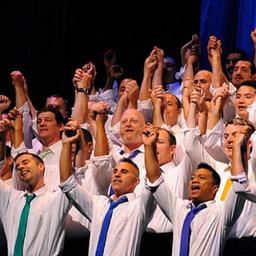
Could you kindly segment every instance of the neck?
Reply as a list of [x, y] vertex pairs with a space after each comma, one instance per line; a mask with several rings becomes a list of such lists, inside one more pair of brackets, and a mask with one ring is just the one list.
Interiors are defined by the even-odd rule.
[[43, 149], [45, 149], [51, 146], [60, 140], [60, 138], [55, 138], [57, 139], [40, 139], [40, 140], [43, 145]]
[[140, 143], [128, 143], [130, 144], [125, 144], [124, 147], [126, 153], [129, 153], [134, 150], [139, 148], [142, 144]]
[[42, 188], [44, 186], [45, 186], [44, 182], [45, 181], [41, 180], [39, 181], [35, 184], [32, 184], [28, 185], [27, 189], [29, 193], [33, 193], [38, 190]]

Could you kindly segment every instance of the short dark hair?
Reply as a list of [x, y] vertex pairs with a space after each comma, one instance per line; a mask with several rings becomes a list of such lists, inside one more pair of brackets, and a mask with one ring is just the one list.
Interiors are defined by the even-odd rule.
[[178, 109], [181, 109], [182, 105], [181, 102], [178, 97], [174, 94], [170, 92], [166, 92], [166, 94], [168, 94], [174, 96], [176, 100], [176, 104]]
[[36, 161], [44, 164], [44, 162], [42, 158], [40, 156], [30, 152], [25, 151], [20, 153], [14, 158], [15, 163], [16, 161], [20, 156], [25, 155], [31, 155], [34, 159], [38, 160]]
[[240, 87], [244, 86], [248, 86], [253, 88], [256, 89], [256, 81], [252, 80], [247, 80], [243, 82], [237, 87], [237, 91]]
[[139, 168], [138, 167], [131, 159], [123, 157], [124, 158], [122, 158], [117, 162], [120, 163], [122, 162], [131, 164], [134, 168], [135, 167], [138, 172], [139, 175]]
[[38, 119], [39, 114], [46, 112], [52, 112], [54, 114], [56, 122], [58, 123], [56, 124], [63, 124], [61, 123], [65, 124], [65, 122], [64, 118], [58, 109], [58, 108], [55, 107], [51, 105], [48, 106], [43, 108], [39, 111], [38, 110], [37, 117]]
[[251, 59], [244, 57], [246, 58], [242, 58], [238, 61], [246, 61], [250, 63], [251, 76], [252, 75], [256, 73], [256, 70], [255, 65]]
[[88, 129], [81, 128], [84, 136], [84, 140], [88, 143], [89, 142], [93, 142], [93, 139], [91, 134], [90, 131], [86, 130]]
[[7, 144], [5, 147], [6, 151], [6, 156], [7, 158], [11, 156], [11, 146], [10, 148]]
[[248, 57], [247, 53], [243, 50], [239, 48], [234, 48], [230, 49], [227, 53], [225, 57], [225, 61], [226, 60], [229, 54], [234, 54], [232, 53], [236, 54], [236, 53], [240, 55], [240, 58], [248, 58]]
[[61, 96], [57, 94], [53, 94], [49, 96], [48, 96], [45, 101], [45, 106], [48, 100], [49, 99], [55, 97], [53, 98], [57, 98], [62, 99], [65, 105], [65, 112], [66, 110], [69, 116], [70, 112], [69, 101], [62, 96]]
[[171, 145], [176, 145], [176, 138], [174, 134], [172, 134], [174, 133], [164, 128], [160, 128], [162, 127], [158, 128], [158, 132], [159, 130], [166, 131], [168, 134], [168, 138], [170, 146]]
[[206, 169], [211, 172], [213, 177], [214, 183], [215, 185], [219, 186], [221, 181], [220, 175], [216, 172], [214, 168], [208, 164], [204, 162], [201, 162], [197, 167], [197, 169]]

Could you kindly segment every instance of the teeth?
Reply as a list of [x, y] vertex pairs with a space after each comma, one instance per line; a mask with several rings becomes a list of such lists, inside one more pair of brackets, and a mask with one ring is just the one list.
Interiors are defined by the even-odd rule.
[[27, 173], [29, 172], [27, 171], [22, 171], [21, 174], [23, 176]]

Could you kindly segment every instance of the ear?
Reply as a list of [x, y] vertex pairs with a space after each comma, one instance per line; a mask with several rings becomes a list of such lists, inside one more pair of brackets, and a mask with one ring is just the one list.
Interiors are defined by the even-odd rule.
[[136, 181], [134, 185], [136, 187], [140, 182], [140, 178], [136, 178]]
[[39, 162], [38, 165], [38, 169], [39, 167], [40, 171], [44, 171], [45, 167], [44, 163]]
[[217, 185], [213, 185], [213, 194], [216, 194], [219, 188], [219, 186]]
[[174, 144], [170, 146], [170, 153], [172, 153], [174, 155], [176, 151], [176, 145]]
[[93, 150], [93, 143], [92, 142], [88, 142], [87, 144], [88, 146], [88, 150], [89, 154], [91, 154]]
[[63, 123], [59, 124], [59, 131], [62, 132], [64, 131], [64, 127], [65, 127]]

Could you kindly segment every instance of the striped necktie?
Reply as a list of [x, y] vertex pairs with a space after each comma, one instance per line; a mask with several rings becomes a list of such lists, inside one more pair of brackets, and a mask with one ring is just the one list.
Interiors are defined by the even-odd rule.
[[184, 221], [181, 234], [180, 249], [180, 256], [188, 256], [189, 254], [190, 235], [191, 232], [190, 225], [196, 214], [203, 209], [207, 207], [206, 204], [202, 204], [197, 207], [192, 207], [190, 211], [187, 215]]
[[14, 253], [13, 256], [23, 256], [23, 249], [26, 232], [28, 218], [30, 207], [30, 205], [31, 201], [37, 196], [34, 194], [30, 195], [26, 194], [25, 196], [26, 198], [26, 202], [23, 208], [20, 219], [17, 236], [14, 249]]
[[106, 242], [107, 234], [111, 219], [112, 218], [113, 210], [120, 204], [128, 201], [128, 197], [124, 196], [122, 197], [116, 201], [112, 201], [110, 204], [110, 206], [104, 218], [100, 234], [96, 251], [96, 256], [102, 256], [104, 252], [105, 242]]
[[52, 152], [51, 149], [47, 149], [42, 151], [39, 153], [40, 158], [43, 159], [49, 154]]

